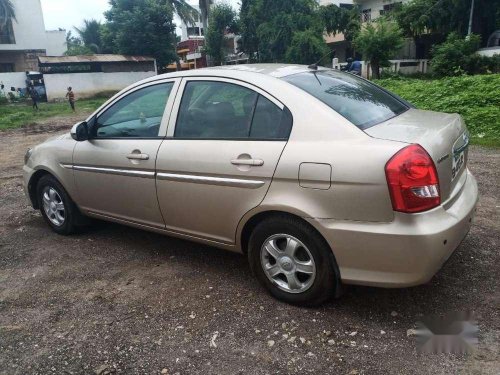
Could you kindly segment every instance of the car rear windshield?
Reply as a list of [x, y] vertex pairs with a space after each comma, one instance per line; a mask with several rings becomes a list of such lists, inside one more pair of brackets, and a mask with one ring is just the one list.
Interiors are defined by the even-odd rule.
[[394, 96], [370, 82], [350, 74], [338, 72], [331, 70], [325, 70], [321, 71], [304, 72], [284, 77], [284, 80], [296, 86], [322, 101], [362, 130], [390, 119], [404, 112], [409, 109], [408, 105]]

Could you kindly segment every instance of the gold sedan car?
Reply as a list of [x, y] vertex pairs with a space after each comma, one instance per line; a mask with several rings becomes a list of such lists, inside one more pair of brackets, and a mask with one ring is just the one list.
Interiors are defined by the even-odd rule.
[[459, 115], [418, 110], [398, 97], [359, 77], [324, 68], [272, 64], [268, 65], [243, 65], [160, 75], [138, 83], [117, 94], [85, 121], [74, 126], [71, 133], [50, 140], [28, 151], [25, 158], [24, 175], [26, 194], [54, 231], [61, 234], [72, 234], [88, 216], [200, 242], [247, 255], [252, 269], [262, 284], [276, 297], [290, 303], [311, 305], [318, 304], [339, 293], [342, 283], [389, 287], [402, 287], [427, 283], [463, 240], [470, 227], [478, 197], [477, 183], [467, 168], [468, 136], [465, 124]]

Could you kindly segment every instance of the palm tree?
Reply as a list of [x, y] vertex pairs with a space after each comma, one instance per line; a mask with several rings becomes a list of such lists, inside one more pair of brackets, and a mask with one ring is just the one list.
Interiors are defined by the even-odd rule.
[[0, 28], [5, 26], [8, 22], [8, 21], [12, 19], [16, 20], [16, 18], [14, 6], [11, 0], [0, 0]]
[[102, 23], [94, 19], [89, 20], [84, 20], [84, 25], [80, 28], [74, 27], [85, 46], [86, 46], [92, 50], [96, 53], [101, 53], [101, 35]]
[[215, 2], [212, 0], [199, 0], [199, 6], [201, 14], [201, 18], [202, 20], [204, 33], [206, 33], [208, 28], [208, 19], [210, 10], [210, 6]]
[[183, 23], [193, 25], [198, 18], [198, 11], [194, 8], [185, 0], [168, 0], [172, 6], [175, 12]]

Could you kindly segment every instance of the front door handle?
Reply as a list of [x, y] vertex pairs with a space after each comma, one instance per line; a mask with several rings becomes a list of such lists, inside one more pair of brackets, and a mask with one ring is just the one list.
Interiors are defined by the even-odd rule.
[[138, 153], [134, 153], [127, 155], [127, 157], [130, 160], [149, 160], [149, 155], [147, 154]]
[[264, 161], [260, 159], [233, 159], [232, 161], [231, 159], [231, 164], [235, 165], [254, 166], [262, 166], [264, 165]]

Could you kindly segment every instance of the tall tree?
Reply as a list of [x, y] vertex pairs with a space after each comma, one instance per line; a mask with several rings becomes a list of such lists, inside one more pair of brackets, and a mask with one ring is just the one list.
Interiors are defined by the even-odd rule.
[[84, 26], [79, 28], [74, 27], [78, 34], [84, 45], [95, 53], [100, 53], [102, 49], [102, 43], [101, 38], [102, 26], [101, 22], [94, 19], [84, 20]]
[[308, 65], [313, 63], [320, 62], [329, 55], [329, 49], [322, 37], [318, 37], [318, 34], [313, 30], [309, 29], [307, 30], [294, 33], [291, 43], [286, 53], [286, 61], [291, 63]]
[[[243, 50], [252, 56], [256, 56], [259, 61], [266, 62], [282, 62], [286, 60], [287, 51], [290, 47], [295, 33], [311, 30], [308, 36], [315, 34], [318, 39], [314, 44], [324, 43], [322, 36], [325, 29], [319, 15], [317, 2], [313, 0], [254, 0], [242, 2], [241, 24], [243, 41], [242, 46]], [[303, 41], [305, 35], [301, 35]]]
[[15, 8], [11, 0], [0, 0], [0, 27], [4, 27], [7, 23], [8, 22], [13, 19], [16, 20]]
[[255, 61], [258, 57], [257, 55], [259, 40], [257, 36], [257, 28], [258, 24], [257, 21], [253, 15], [254, 10], [254, 6], [255, 0], [241, 0], [241, 5], [239, 19], [240, 24], [241, 44], [241, 48], [249, 55], [250, 61]]
[[355, 6], [350, 9], [342, 8], [334, 4], [331, 4], [324, 6], [319, 7], [319, 13], [323, 24], [327, 33], [335, 35], [339, 33], [343, 33], [346, 40], [351, 42], [360, 29], [361, 24], [359, 7]]
[[199, 0], [199, 5], [201, 16], [201, 20], [203, 25], [203, 29], [205, 33], [207, 33], [208, 27], [208, 21], [210, 14], [210, 9], [214, 2], [214, 0]]
[[185, 0], [167, 0], [173, 8], [174, 13], [176, 13], [181, 20], [183, 22], [187, 24], [194, 24], [197, 19], [199, 19], [199, 15], [198, 11], [194, 8]]
[[84, 45], [83, 41], [79, 38], [75, 36], [74, 37], [71, 30], [67, 32], [66, 37], [66, 43], [67, 49], [65, 53], [65, 55], [69, 56], [94, 54], [94, 51]]
[[224, 62], [225, 54], [225, 36], [227, 32], [236, 32], [236, 13], [230, 5], [223, 3], [216, 5], [211, 9], [208, 28], [206, 32], [206, 42], [205, 49], [207, 53], [211, 58], [214, 65], [220, 65]]
[[[413, 36], [419, 36], [431, 34], [439, 34], [444, 37], [452, 32], [465, 36], [467, 32], [471, 6], [471, 0], [413, 0], [413, 1], [403, 4], [393, 12], [393, 16], [406, 34]], [[484, 43], [492, 32], [500, 27], [500, 0], [475, 0], [473, 19], [473, 32], [481, 35]]]
[[178, 59], [176, 51], [175, 25], [173, 21], [174, 8], [169, 0], [111, 0], [111, 9], [105, 13], [107, 21], [103, 30], [102, 39], [106, 50], [110, 50], [116, 53], [152, 56], [157, 59], [158, 66], [162, 67]]
[[380, 67], [389, 65], [389, 60], [403, 47], [404, 39], [401, 30], [395, 22], [388, 21], [382, 18], [363, 27], [354, 40], [354, 45], [363, 55], [364, 59], [370, 61], [373, 77], [380, 78]]

